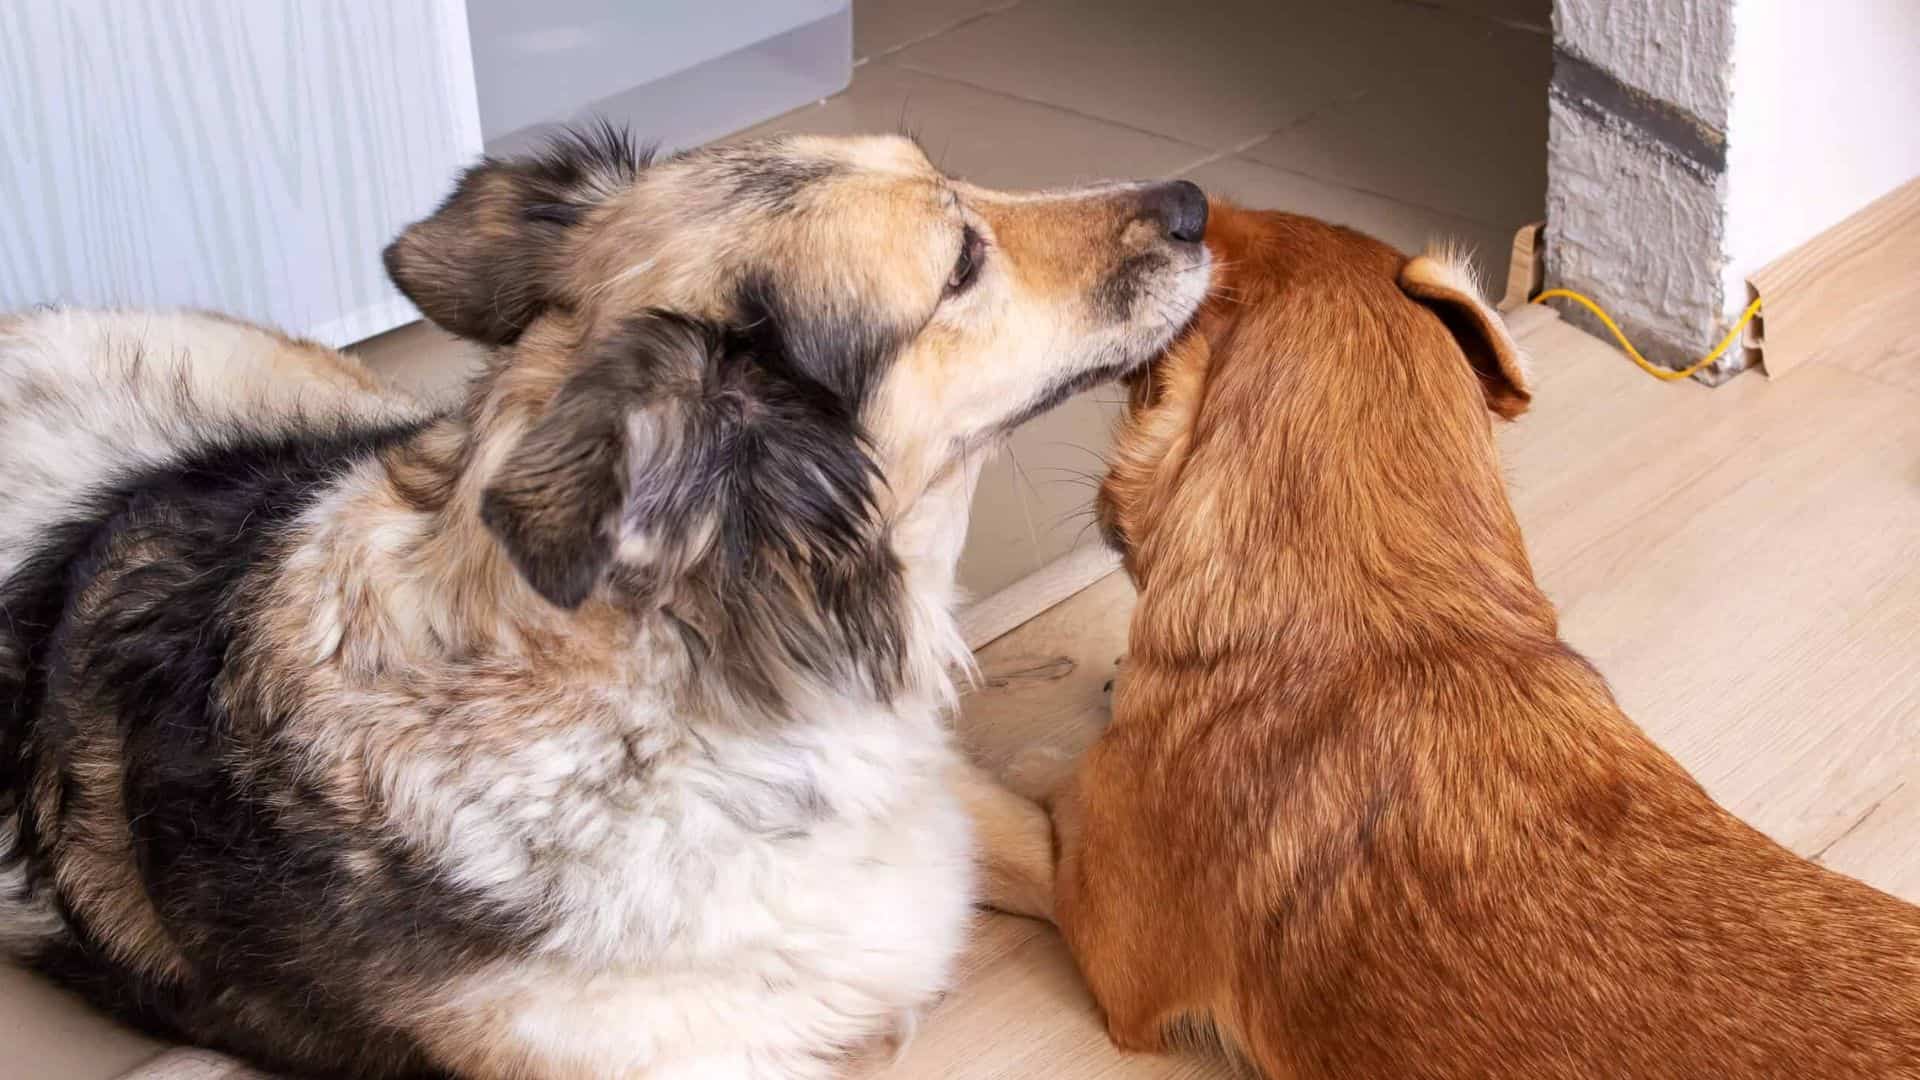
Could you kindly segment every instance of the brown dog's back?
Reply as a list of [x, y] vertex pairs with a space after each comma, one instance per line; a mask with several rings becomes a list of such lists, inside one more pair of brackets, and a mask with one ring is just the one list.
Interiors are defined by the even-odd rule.
[[1209, 239], [1228, 270], [1222, 293], [1137, 397], [1100, 510], [1142, 593], [1111, 727], [1057, 803], [1059, 921], [1122, 1047], [1156, 1050], [1176, 1019], [1210, 1017], [1271, 1077], [1488, 1077], [1920, 1076], [1920, 910], [1799, 858], [1728, 814], [1618, 710], [1600, 676], [1559, 640], [1554, 610], [1536, 586], [1502, 486], [1486, 409], [1513, 416], [1527, 403], [1524, 367], [1494, 315], [1443, 261], [1407, 261], [1370, 239], [1309, 220], [1217, 206]]

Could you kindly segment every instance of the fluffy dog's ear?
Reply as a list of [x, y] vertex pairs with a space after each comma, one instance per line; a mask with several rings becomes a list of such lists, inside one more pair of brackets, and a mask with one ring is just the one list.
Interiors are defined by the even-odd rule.
[[1482, 384], [1489, 408], [1504, 419], [1513, 419], [1525, 411], [1531, 401], [1531, 379], [1526, 359], [1498, 315], [1482, 298], [1471, 272], [1458, 256], [1428, 254], [1412, 258], [1400, 271], [1399, 282], [1404, 291], [1436, 313], [1455, 340]]
[[384, 264], [394, 283], [428, 318], [453, 334], [491, 345], [510, 344], [543, 309], [555, 301], [566, 236], [594, 207], [633, 184], [650, 155], [635, 148], [625, 131], [605, 124], [559, 136], [543, 155], [484, 161], [465, 173], [450, 196], [432, 215], [408, 227], [384, 252]]
[[741, 583], [774, 567], [800, 568], [826, 582], [835, 568], [866, 555], [875, 538], [874, 475], [852, 407], [845, 397], [796, 367], [771, 320], [762, 315], [735, 332], [658, 311], [628, 321], [590, 347], [590, 355], [538, 414], [482, 492], [481, 515], [523, 577], [555, 606], [574, 609], [592, 594], [629, 541], [655, 575], [672, 577], [704, 558], [720, 577]]
[[700, 324], [671, 316], [652, 315], [631, 321], [594, 347], [590, 360], [563, 384], [512, 450], [482, 493], [480, 515], [526, 581], [554, 605], [569, 610], [584, 602], [605, 575], [619, 547], [637, 473], [645, 464], [667, 453], [680, 435], [674, 401], [661, 388], [674, 373], [699, 372], [715, 347], [715, 334]]

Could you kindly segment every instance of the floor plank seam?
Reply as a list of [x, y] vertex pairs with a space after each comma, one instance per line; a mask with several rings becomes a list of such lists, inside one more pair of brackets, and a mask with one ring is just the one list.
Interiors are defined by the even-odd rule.
[[[1881, 368], [1896, 365], [1900, 358], [1895, 358], [1895, 364], [1883, 363], [1867, 370], [1862, 370], [1827, 361], [1817, 361], [1805, 366], [1843, 374], [1871, 383], [1876, 389], [1897, 391], [1900, 395], [1920, 400], [1920, 388], [1882, 374]], [[1920, 365], [1920, 355], [1909, 360]]]
[[1861, 828], [1869, 818], [1903, 789], [1906, 785], [1906, 781], [1902, 781], [1885, 795], [1867, 807], [1848, 827], [1809, 857], [1810, 861], [1820, 863], [1829, 851]]

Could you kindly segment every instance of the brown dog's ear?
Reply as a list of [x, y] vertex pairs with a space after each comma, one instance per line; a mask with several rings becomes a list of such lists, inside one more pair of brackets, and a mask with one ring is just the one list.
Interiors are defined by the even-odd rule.
[[635, 148], [625, 131], [604, 124], [559, 136], [542, 155], [484, 162], [466, 171], [446, 201], [430, 216], [408, 227], [384, 252], [384, 263], [393, 282], [429, 319], [453, 334], [494, 346], [511, 343], [542, 310], [555, 301], [567, 233], [595, 207], [632, 184], [651, 156]]
[[1398, 281], [1406, 293], [1435, 312], [1456, 341], [1483, 387], [1489, 409], [1506, 420], [1515, 418], [1528, 408], [1531, 398], [1531, 380], [1525, 356], [1509, 334], [1502, 319], [1481, 296], [1470, 271], [1458, 256], [1424, 254], [1411, 259], [1401, 270]]

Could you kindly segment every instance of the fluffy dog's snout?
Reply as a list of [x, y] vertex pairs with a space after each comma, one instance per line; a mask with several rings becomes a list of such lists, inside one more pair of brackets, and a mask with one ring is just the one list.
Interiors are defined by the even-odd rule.
[[1197, 243], [1203, 240], [1208, 219], [1208, 203], [1203, 190], [1192, 181], [1178, 180], [1155, 186], [1143, 195], [1145, 215], [1158, 223], [1165, 237], [1175, 241]]

